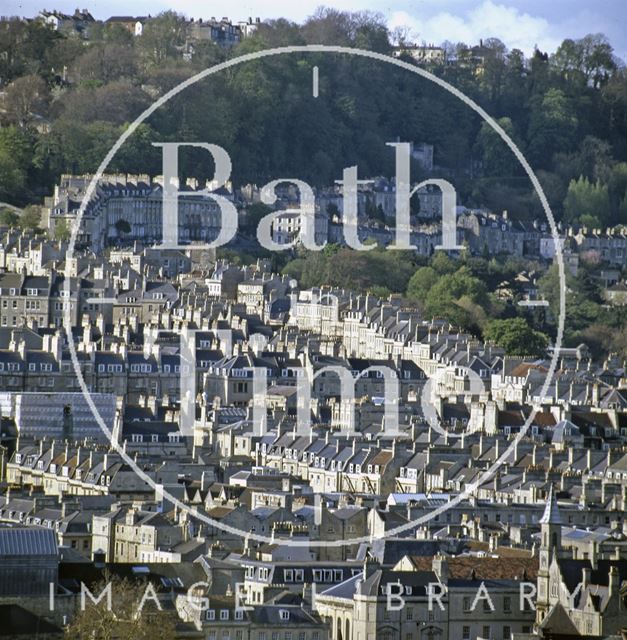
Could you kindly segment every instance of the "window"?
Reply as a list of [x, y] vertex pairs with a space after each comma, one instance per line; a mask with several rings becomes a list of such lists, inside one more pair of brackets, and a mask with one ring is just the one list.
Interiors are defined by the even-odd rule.
[[462, 639], [465, 640], [470, 640], [470, 627], [468, 626], [463, 626], [462, 633]]
[[485, 625], [484, 627], [483, 625], [482, 636], [484, 639], [488, 639], [492, 636], [490, 636], [491, 629], [489, 625]]
[[228, 620], [229, 618], [229, 611], [230, 610], [224, 609], [220, 611], [220, 620]]
[[285, 621], [289, 620], [290, 616], [290, 615], [289, 611], [281, 609], [279, 612], [279, 615], [280, 619]]
[[413, 619], [413, 608], [409, 607], [408, 607], [406, 611], [406, 620], [408, 621], [412, 621]]
[[294, 574], [293, 570], [289, 569], [286, 569], [285, 572], [285, 581], [288, 582], [293, 582]]
[[471, 610], [471, 598], [469, 597], [464, 597], [463, 600], [463, 609], [466, 613], [467, 612]]
[[510, 640], [511, 636], [511, 628], [508, 626], [504, 626], [503, 629], [503, 640]]
[[209, 620], [215, 620], [215, 610], [211, 609], [208, 609], [206, 612], [206, 619]]
[[504, 611], [507, 612], [511, 612], [511, 597], [505, 595], [503, 605], [504, 603]]

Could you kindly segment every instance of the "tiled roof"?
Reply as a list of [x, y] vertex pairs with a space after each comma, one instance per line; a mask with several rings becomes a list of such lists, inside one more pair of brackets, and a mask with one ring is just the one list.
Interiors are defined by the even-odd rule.
[[[453, 579], [469, 579], [473, 576], [479, 580], [503, 580], [522, 579], [523, 575], [532, 580], [536, 579], [538, 568], [538, 559], [534, 557], [508, 557], [506, 562], [501, 557], [487, 557], [460, 556], [446, 558], [449, 577]], [[432, 564], [432, 558], [423, 556], [413, 556], [409, 559], [416, 570], [424, 571], [431, 570]]]

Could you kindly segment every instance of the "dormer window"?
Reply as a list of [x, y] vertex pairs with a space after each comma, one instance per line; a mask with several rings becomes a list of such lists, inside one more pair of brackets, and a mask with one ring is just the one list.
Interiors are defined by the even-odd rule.
[[290, 619], [290, 615], [289, 611], [282, 609], [279, 612], [279, 616], [282, 621], [287, 621]]

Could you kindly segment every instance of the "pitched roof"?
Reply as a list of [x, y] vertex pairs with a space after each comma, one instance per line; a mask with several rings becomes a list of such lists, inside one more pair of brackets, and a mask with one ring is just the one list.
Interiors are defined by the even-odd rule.
[[0, 556], [57, 556], [57, 540], [54, 531], [47, 529], [21, 528], [0, 528]]

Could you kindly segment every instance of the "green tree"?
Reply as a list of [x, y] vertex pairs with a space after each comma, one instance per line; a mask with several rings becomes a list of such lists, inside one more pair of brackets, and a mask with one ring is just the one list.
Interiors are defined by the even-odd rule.
[[248, 235], [256, 237], [257, 228], [261, 220], [273, 210], [270, 207], [264, 203], [258, 202], [259, 203], [254, 203], [247, 208], [245, 214], [245, 221], [242, 227], [243, 231]]
[[578, 180], [570, 182], [564, 203], [564, 212], [566, 220], [573, 222], [578, 221], [593, 226], [598, 226], [606, 223], [610, 217], [610, 206], [608, 188], [598, 182], [594, 184], [582, 175]]
[[32, 158], [32, 135], [24, 129], [16, 126], [0, 127], [0, 198], [13, 202], [19, 203], [24, 202], [28, 171]]
[[412, 276], [409, 281], [407, 288], [407, 296], [414, 300], [421, 301], [425, 300], [430, 290], [440, 277], [432, 267], [426, 266], [418, 269]]
[[455, 272], [443, 275], [430, 289], [426, 297], [426, 311], [433, 316], [443, 318], [465, 329], [474, 330], [478, 329], [483, 318], [483, 314], [478, 312], [480, 308], [484, 309], [490, 305], [485, 284], [477, 278], [473, 276], [467, 267], [462, 267]]
[[4, 149], [0, 146], [0, 198], [11, 200], [20, 200], [20, 194], [26, 183], [26, 173], [17, 160], [8, 149]]
[[573, 147], [578, 124], [578, 120], [571, 102], [564, 92], [556, 88], [550, 88], [543, 96], [535, 98], [532, 102], [528, 133], [528, 152], [530, 157], [538, 166], [546, 168], [549, 164], [553, 154], [559, 151], [568, 151]]
[[551, 64], [555, 70], [571, 83], [584, 87], [590, 83], [595, 89], [607, 82], [611, 74], [615, 71], [617, 66], [611, 45], [603, 34], [589, 34], [580, 40], [565, 39], [551, 58]]
[[41, 222], [42, 212], [41, 207], [37, 205], [28, 205], [23, 211], [20, 217], [19, 223], [22, 228], [26, 230], [38, 230]]
[[2, 208], [0, 211], [0, 224], [4, 226], [14, 227], [19, 224], [19, 215], [14, 210], [7, 208]]
[[[124, 78], [134, 79], [137, 74], [137, 63], [135, 51], [129, 46], [111, 42], [97, 44], [92, 46], [74, 61], [71, 70], [72, 77], [84, 84], [90, 83], [103, 84]], [[125, 33], [129, 32], [124, 28]]]
[[457, 268], [455, 261], [450, 258], [445, 251], [437, 251], [431, 259], [430, 266], [439, 274], [443, 275], [455, 272]]
[[69, 242], [71, 235], [71, 231], [69, 226], [65, 220], [62, 220], [55, 224], [54, 233], [54, 239], [60, 242]]
[[610, 200], [610, 205], [612, 213], [612, 223], [620, 223], [627, 220], [627, 211], [623, 208], [627, 198], [627, 162], [621, 162], [616, 164], [612, 167], [608, 183], [608, 193]]
[[483, 331], [483, 336], [486, 341], [490, 341], [503, 348], [509, 356], [541, 356], [545, 355], [548, 342], [548, 337], [544, 334], [535, 330], [522, 318], [494, 319], [487, 323]]
[[185, 41], [185, 17], [173, 11], [166, 11], [153, 18], [149, 19], [144, 26], [142, 34], [138, 39], [137, 45], [142, 55], [149, 65], [156, 66], [162, 65], [169, 58], [174, 58], [180, 56], [180, 49]]
[[[486, 121], [482, 125], [477, 138], [477, 145], [482, 155], [482, 163], [485, 174], [491, 176], [510, 176], [515, 174], [520, 166], [518, 162], [501, 137]], [[513, 124], [511, 118], [505, 117], [497, 120], [497, 122], [506, 133], [511, 137], [515, 137]]]
[[16, 79], [6, 88], [3, 99], [5, 118], [9, 123], [23, 127], [29, 124], [37, 117], [45, 116], [49, 99], [49, 92], [45, 81], [39, 76], [35, 74], [29, 74]]

